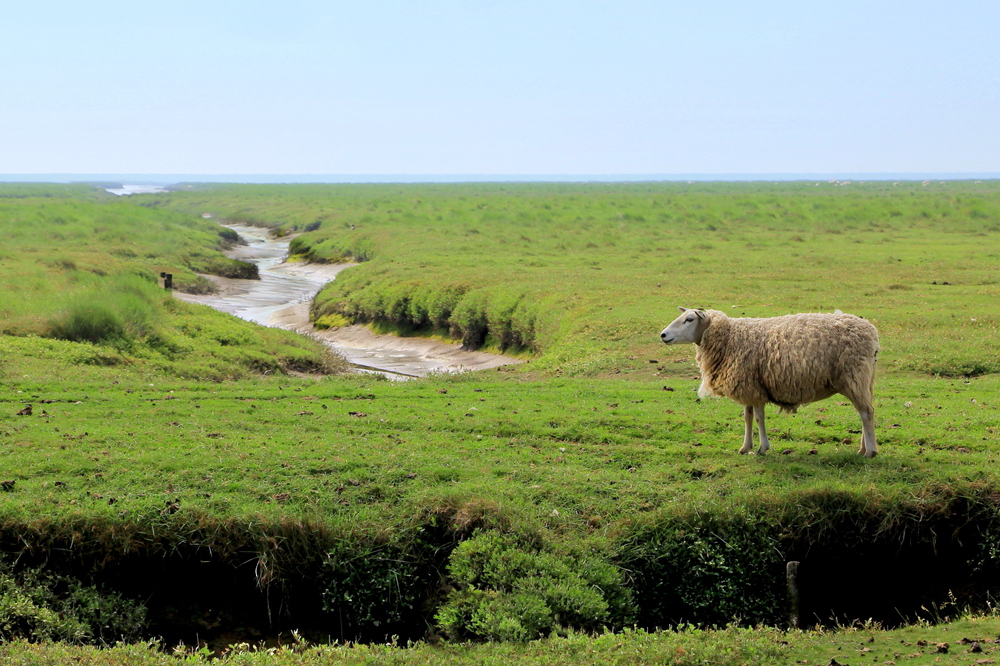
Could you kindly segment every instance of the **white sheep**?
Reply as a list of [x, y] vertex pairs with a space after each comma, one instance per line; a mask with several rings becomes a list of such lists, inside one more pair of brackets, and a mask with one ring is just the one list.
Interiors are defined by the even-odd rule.
[[774, 403], [783, 411], [795, 412], [799, 406], [824, 399], [838, 393], [850, 400], [861, 418], [863, 433], [860, 453], [870, 458], [877, 454], [874, 426], [873, 392], [876, 364], [879, 347], [877, 330], [871, 323], [859, 317], [838, 312], [833, 314], [806, 313], [767, 318], [731, 318], [721, 311], [680, 308], [683, 314], [661, 332], [661, 340], [667, 344], [694, 343], [697, 347], [696, 357], [702, 379], [699, 396], [715, 395], [727, 397], [744, 406], [745, 432], [740, 454], [748, 453], [753, 448], [753, 420], [757, 421], [760, 444], [758, 455], [770, 449], [765, 426], [765, 404]]

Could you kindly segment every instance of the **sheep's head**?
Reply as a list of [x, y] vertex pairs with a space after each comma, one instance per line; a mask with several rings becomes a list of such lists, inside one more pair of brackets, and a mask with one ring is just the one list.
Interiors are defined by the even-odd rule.
[[689, 343], [700, 344], [704, 332], [711, 322], [711, 317], [703, 310], [678, 307], [683, 313], [662, 331], [660, 337], [665, 344], [682, 344]]

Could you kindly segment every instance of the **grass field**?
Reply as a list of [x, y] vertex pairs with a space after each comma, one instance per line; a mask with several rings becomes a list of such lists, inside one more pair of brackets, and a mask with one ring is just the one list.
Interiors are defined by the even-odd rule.
[[[196, 239], [210, 228], [201, 213], [299, 233], [292, 246], [312, 260], [363, 259], [316, 298], [318, 323], [368, 322], [383, 330], [431, 332], [518, 353], [531, 362], [498, 371], [396, 383], [369, 376], [263, 374], [225, 354], [257, 348], [273, 333], [174, 301], [157, 305], [160, 337], [196, 329], [197, 353], [166, 355], [141, 331], [127, 345], [60, 338], [40, 328], [8, 326], [0, 340], [0, 436], [8, 484], [0, 495], [0, 541], [13, 570], [69, 577], [32, 589], [0, 581], [0, 636], [95, 641], [95, 621], [74, 598], [102, 599], [125, 635], [142, 599], [141, 636], [162, 635], [170, 644], [197, 635], [217, 647], [299, 629], [310, 639], [501, 639], [490, 648], [369, 648], [371, 660], [479, 659], [515, 652], [527, 661], [582, 663], [576, 651], [650, 650], [629, 659], [683, 663], [772, 663], [799, 642], [822, 647], [834, 634], [727, 633], [635, 634], [589, 641], [578, 635], [517, 648], [533, 636], [628, 627], [785, 623], [784, 562], [801, 560], [805, 622], [933, 620], [967, 607], [986, 609], [1000, 587], [1000, 520], [997, 469], [1000, 387], [996, 302], [1000, 283], [1000, 182], [981, 183], [350, 186], [216, 186], [110, 202], [79, 188], [53, 202], [36, 191], [0, 200], [0, 223], [15, 235], [52, 204], [77, 216], [115, 214], [140, 225], [172, 221]], [[656, 337], [680, 304], [755, 316], [840, 308], [875, 321], [883, 343], [875, 397], [880, 456], [871, 461], [856, 456], [860, 425], [853, 409], [837, 397], [788, 415], [771, 414], [772, 455], [740, 457], [741, 409], [728, 401], [698, 399], [694, 347], [665, 348]], [[52, 255], [85, 261], [52, 240], [31, 254], [6, 251], [0, 268], [23, 270], [30, 255], [38, 294], [70, 289]], [[56, 663], [60, 656], [13, 642], [3, 647], [31, 663]], [[58, 312], [7, 305], [7, 320], [49, 322]], [[135, 253], [141, 258], [158, 238], [135, 235]], [[225, 363], [243, 368], [229, 375], [200, 369]], [[117, 274], [85, 276], [99, 287]], [[140, 647], [138, 664], [161, 657]]]
[[[1000, 371], [996, 312], [993, 306], [1000, 292], [997, 266], [1000, 261], [1000, 193], [996, 183], [874, 183], [839, 186], [828, 183], [736, 184], [533, 185], [212, 187], [203, 191], [179, 192], [159, 204], [292, 230], [319, 227], [293, 241], [293, 249], [320, 261], [348, 256], [365, 261], [319, 294], [314, 310], [319, 321], [361, 320], [408, 328], [439, 327], [470, 343], [504, 348], [526, 346], [538, 354], [538, 366], [574, 375], [602, 374], [647, 361], [657, 332], [676, 315], [676, 305], [711, 307], [747, 317], [840, 309], [872, 319], [882, 332], [884, 368], [954, 376]], [[689, 358], [689, 350], [677, 349], [670, 359]]]

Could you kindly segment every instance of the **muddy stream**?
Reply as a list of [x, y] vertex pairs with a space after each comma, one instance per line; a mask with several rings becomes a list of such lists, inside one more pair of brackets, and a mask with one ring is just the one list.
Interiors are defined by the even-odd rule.
[[274, 238], [263, 228], [227, 225], [247, 242], [226, 253], [230, 257], [257, 264], [261, 280], [232, 279], [205, 275], [220, 287], [215, 294], [197, 295], [174, 292], [175, 297], [188, 302], [206, 304], [216, 309], [259, 324], [295, 331], [323, 341], [361, 372], [380, 372], [393, 379], [421, 377], [434, 372], [455, 372], [486, 369], [520, 362], [516, 359], [494, 354], [463, 350], [461, 346], [427, 338], [378, 335], [360, 324], [325, 330], [315, 329], [309, 321], [309, 306], [314, 295], [340, 272], [353, 264], [326, 264], [286, 263], [290, 238]]

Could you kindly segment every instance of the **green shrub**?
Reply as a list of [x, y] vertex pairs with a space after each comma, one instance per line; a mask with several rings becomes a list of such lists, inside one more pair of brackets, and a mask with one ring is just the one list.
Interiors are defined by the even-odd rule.
[[452, 334], [462, 339], [463, 348], [472, 349], [479, 348], [484, 342], [488, 333], [489, 322], [486, 310], [488, 303], [489, 296], [486, 290], [480, 289], [465, 294], [454, 308], [451, 319]]
[[452, 553], [448, 567], [455, 588], [436, 615], [439, 627], [452, 638], [527, 641], [569, 628], [592, 631], [607, 627], [622, 627], [631, 620], [633, 609], [630, 593], [623, 584], [621, 571], [595, 553], [565, 547], [559, 552], [552, 546], [539, 547], [525, 543], [515, 537], [490, 532], [480, 534], [460, 544]]
[[419, 610], [420, 602], [425, 598], [427, 585], [420, 575], [416, 558], [396, 546], [343, 541], [338, 548], [329, 552], [325, 564], [327, 582], [322, 594], [323, 610], [332, 615], [346, 638], [382, 638], [393, 633], [393, 625], [412, 622]]
[[227, 227], [223, 227], [218, 232], [221, 239], [227, 243], [232, 244], [236, 244], [240, 243], [240, 236], [236, 231]]
[[150, 283], [135, 275], [122, 275], [107, 280], [106, 284], [75, 296], [62, 312], [50, 321], [49, 337], [72, 341], [83, 341], [95, 343], [124, 343], [153, 334], [159, 319], [159, 312], [155, 300], [162, 295]]
[[246, 262], [221, 256], [214, 256], [192, 264], [192, 270], [228, 278], [243, 279], [260, 279], [259, 270], [256, 264]]
[[749, 516], [724, 517], [718, 515], [706, 514], [687, 521], [675, 518], [643, 525], [623, 541], [622, 565], [632, 573], [643, 626], [673, 626], [683, 623], [724, 626], [733, 621], [774, 624], [780, 621], [785, 602], [783, 583], [784, 560], [775, 534], [775, 526]]
[[68, 576], [56, 574], [39, 569], [16, 570], [4, 563], [0, 568], [0, 640], [61, 641], [75, 643], [96, 643], [109, 644], [119, 641], [133, 641], [139, 639], [144, 626], [146, 610], [141, 604], [81, 582]]
[[126, 337], [124, 323], [114, 308], [109, 303], [78, 303], [70, 307], [68, 311], [54, 322], [51, 331], [51, 336], [70, 341], [85, 341], [97, 343], [115, 340], [122, 340]]

